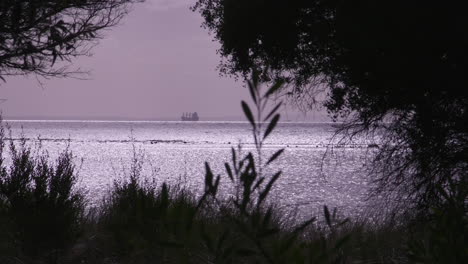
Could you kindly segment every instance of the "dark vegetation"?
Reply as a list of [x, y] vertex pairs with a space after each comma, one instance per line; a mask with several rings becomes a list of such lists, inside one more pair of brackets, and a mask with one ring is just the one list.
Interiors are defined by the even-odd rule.
[[[203, 25], [221, 45], [219, 52], [223, 58], [220, 67], [221, 73], [246, 78], [252, 69], [263, 71], [262, 81], [283, 80], [289, 84], [279, 92], [288, 95], [289, 99], [301, 106], [324, 106], [335, 119], [345, 121], [342, 127], [345, 136], [376, 133], [384, 140], [371, 168], [382, 189], [403, 192], [404, 204], [416, 204], [416, 209], [425, 214], [430, 208], [446, 201], [440, 190], [456, 184], [456, 190], [466, 194], [468, 163], [468, 51], [468, 17], [463, 13], [461, 3], [432, 1], [422, 3], [397, 0], [374, 1], [370, 0], [345, 1], [323, 0], [298, 0], [285, 2], [281, 0], [199, 0], [192, 8], [200, 13], [204, 19]], [[321, 98], [325, 101], [317, 102]]]
[[[67, 149], [53, 162], [44, 151], [35, 153], [24, 141], [14, 142], [5, 140], [3, 127], [0, 133], [0, 263], [465, 263], [468, 252], [465, 236], [467, 229], [467, 103], [467, 18], [458, 4], [426, 2], [422, 4], [405, 1], [294, 1], [228, 0], [199, 0], [194, 7], [206, 19], [204, 24], [221, 44], [220, 53], [225, 59], [220, 68], [222, 73], [246, 77], [255, 69], [248, 86], [255, 108], [242, 101], [242, 108], [252, 128], [256, 151], [243, 153], [240, 148], [232, 148], [232, 162], [226, 164], [226, 181], [233, 186], [233, 193], [222, 199], [218, 192], [221, 176], [213, 174], [206, 163], [205, 188], [201, 195], [195, 195], [182, 186], [155, 185], [141, 180], [139, 166], [135, 163], [127, 180], [116, 182], [98, 208], [86, 208], [83, 193], [76, 187], [77, 177], [71, 154]], [[268, 108], [267, 103], [271, 96], [284, 93], [296, 101], [314, 105], [320, 88], [326, 92], [325, 105], [331, 114], [346, 121], [343, 128], [352, 135], [380, 131], [384, 138], [373, 166], [382, 189], [395, 189], [406, 198], [408, 219], [386, 219], [376, 223], [343, 219], [324, 205], [323, 217], [299, 223], [282, 217], [282, 212], [269, 202], [268, 196], [282, 171], [268, 174], [266, 168], [281, 155], [282, 149], [267, 158], [261, 148], [279, 120], [278, 105]], [[88, 45], [98, 38], [103, 29], [115, 25], [126, 12], [131, 0], [29, 1], [2, 0], [0, 4], [0, 78], [11, 75], [66, 76], [71, 73], [67, 68], [54, 67], [57, 60], [66, 62], [88, 52]], [[272, 82], [269, 90], [261, 91], [261, 82]]]
[[31, 149], [26, 146], [25, 139], [16, 146], [11, 140], [8, 147], [11, 160], [11, 164], [8, 168], [4, 160], [5, 142], [3, 125], [0, 129], [0, 230], [1, 237], [0, 248], [0, 261], [6, 261], [5, 255], [15, 257], [24, 261], [42, 259], [53, 262], [63, 253], [67, 246], [74, 242], [81, 233], [83, 227], [84, 213], [84, 196], [73, 189], [77, 179], [74, 170], [71, 153], [67, 151], [63, 152], [54, 163], [50, 163], [46, 153], [33, 154]]
[[282, 171], [267, 174], [265, 169], [283, 153], [282, 148], [268, 158], [262, 152], [263, 143], [273, 131], [280, 117], [277, 112], [281, 104], [275, 106], [264, 116], [268, 98], [283, 84], [279, 81], [263, 93], [260, 88], [258, 75], [254, 75], [248, 84], [255, 107], [251, 109], [247, 103], [242, 102], [243, 111], [251, 123], [256, 151], [243, 153], [240, 148], [232, 148], [232, 161], [225, 164], [226, 175], [223, 179], [233, 186], [231, 195], [220, 197], [218, 191], [222, 176], [213, 174], [207, 162], [204, 193], [197, 196], [182, 186], [157, 185], [141, 180], [141, 161], [135, 156], [127, 179], [115, 182], [99, 207], [86, 209], [81, 191], [75, 187], [77, 180], [71, 153], [67, 150], [54, 162], [49, 161], [46, 154], [34, 154], [23, 140], [16, 144], [11, 140], [9, 146], [11, 165], [6, 166], [3, 156], [6, 140], [1, 129], [0, 198], [0, 263], [411, 263], [460, 263], [467, 258], [463, 233], [466, 228], [466, 222], [456, 200], [446, 206], [446, 210], [432, 213], [433, 220], [416, 226], [409, 222], [389, 219], [376, 223], [339, 218], [335, 209], [331, 211], [324, 205], [323, 217], [310, 219], [301, 223], [281, 216], [282, 212], [269, 202], [268, 195]]
[[0, 79], [4, 81], [9, 76], [34, 74], [45, 78], [54, 77], [64, 77], [80, 73], [80, 70], [69, 69], [69, 63], [73, 58], [89, 54], [91, 48], [102, 35], [103, 31], [118, 24], [122, 17], [128, 12], [130, 4], [140, 0], [1, 0], [0, 5]]
[[288, 84], [278, 92], [304, 108], [324, 106], [336, 120], [344, 121], [341, 127], [342, 136], [349, 139], [361, 135], [377, 135], [381, 141], [370, 169], [380, 187], [374, 192], [381, 195], [390, 193], [392, 201], [400, 200], [405, 212], [412, 211], [411, 226], [407, 231], [412, 236], [424, 235], [425, 241], [414, 239], [410, 244], [411, 260], [423, 262], [466, 262], [467, 245], [463, 238], [467, 232], [468, 112], [468, 37], [468, 19], [461, 10], [461, 3], [429, 1], [424, 2], [360, 0], [356, 1], [300, 0], [285, 3], [279, 0], [266, 1], [258, 0], [198, 0], [192, 9], [199, 12], [204, 19], [203, 25], [221, 45], [219, 52], [223, 58], [219, 68], [222, 74], [247, 77], [251, 69], [262, 71], [261, 80], [268, 82], [280, 79]]

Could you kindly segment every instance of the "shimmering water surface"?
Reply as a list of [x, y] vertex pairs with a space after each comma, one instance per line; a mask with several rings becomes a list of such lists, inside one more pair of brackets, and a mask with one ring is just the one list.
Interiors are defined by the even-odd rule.
[[[17, 139], [22, 135], [32, 144], [37, 144], [40, 140], [43, 149], [47, 150], [52, 158], [68, 145], [75, 157], [79, 171], [80, 187], [86, 191], [90, 204], [96, 204], [106, 193], [114, 179], [122, 177], [129, 169], [134, 151], [144, 155], [143, 176], [157, 182], [167, 181], [171, 182], [182, 181], [184, 185], [196, 191], [203, 187], [205, 161], [209, 162], [215, 172], [224, 175], [224, 161], [230, 161], [230, 148], [242, 142], [244, 151], [252, 150], [252, 138], [249, 124], [244, 122], [139, 122], [73, 121], [8, 121], [12, 131], [12, 138]], [[281, 169], [283, 173], [270, 197], [286, 209], [297, 209], [304, 215], [312, 214], [324, 205], [336, 207], [345, 215], [361, 214], [369, 209], [369, 204], [366, 198], [370, 187], [370, 182], [363, 167], [372, 151], [368, 142], [356, 142], [337, 147], [331, 140], [335, 131], [333, 124], [301, 123], [280, 123], [265, 145], [265, 155], [270, 154], [280, 148], [287, 149], [280, 159], [272, 166], [271, 171]], [[222, 180], [226, 189], [228, 179], [226, 175]]]

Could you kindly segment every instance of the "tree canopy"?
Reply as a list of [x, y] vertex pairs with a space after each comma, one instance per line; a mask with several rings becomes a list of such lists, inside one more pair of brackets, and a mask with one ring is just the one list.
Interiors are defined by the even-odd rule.
[[59, 67], [55, 62], [69, 62], [75, 57], [89, 54], [90, 49], [101, 36], [103, 30], [116, 25], [127, 12], [130, 4], [140, 0], [0, 0], [0, 78], [4, 81], [6, 76], [34, 74], [45, 77], [66, 76], [71, 73], [66, 63], [61, 63]]
[[327, 86], [326, 107], [334, 118], [345, 117], [353, 122], [347, 124], [356, 131], [367, 131], [383, 127], [385, 132], [383, 148], [375, 160], [381, 162], [382, 183], [401, 185], [411, 175], [410, 193], [425, 193], [417, 198], [423, 203], [434, 198], [435, 189], [454, 180], [464, 182], [468, 165], [468, 28], [468, 20], [461, 2], [451, 1], [387, 1], [358, 0], [352, 1], [322, 0], [299, 0], [286, 2], [279, 0], [198, 0], [192, 9], [201, 13], [204, 20], [203, 26], [209, 30], [221, 45], [219, 52], [223, 58], [220, 67], [222, 73], [246, 77], [251, 69], [270, 69], [271, 73], [265, 79], [272, 77], [286, 80], [293, 84], [290, 93], [299, 96], [317, 88], [317, 82]]

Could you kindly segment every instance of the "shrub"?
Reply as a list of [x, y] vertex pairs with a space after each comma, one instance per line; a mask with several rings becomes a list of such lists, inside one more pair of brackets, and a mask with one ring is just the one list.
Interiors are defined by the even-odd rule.
[[180, 186], [169, 187], [165, 182], [159, 188], [155, 184], [139, 180], [141, 166], [135, 164], [141, 162], [134, 159], [133, 170], [129, 178], [122, 181], [116, 181], [109, 193], [105, 198], [101, 207], [98, 211], [96, 225], [101, 235], [99, 244], [107, 258], [113, 256], [122, 261], [132, 263], [145, 263], [157, 260], [171, 260], [175, 263], [185, 263], [193, 252], [192, 248], [196, 248], [200, 239], [193, 226], [197, 209], [195, 197]]
[[84, 206], [83, 194], [75, 189], [77, 180], [71, 152], [67, 149], [59, 155], [55, 162], [50, 162], [47, 154], [45, 153], [34, 156], [30, 147], [26, 147], [26, 139], [21, 139], [17, 147], [11, 139], [9, 146], [9, 152], [11, 159], [11, 163], [8, 167], [4, 160], [5, 141], [3, 125], [0, 129], [0, 221], [8, 227], [0, 230], [3, 235], [1, 239], [1, 248], [8, 249], [9, 255], [18, 256], [26, 256], [36, 259], [46, 258], [51, 262], [56, 262], [59, 255], [73, 243], [79, 235], [83, 218]]

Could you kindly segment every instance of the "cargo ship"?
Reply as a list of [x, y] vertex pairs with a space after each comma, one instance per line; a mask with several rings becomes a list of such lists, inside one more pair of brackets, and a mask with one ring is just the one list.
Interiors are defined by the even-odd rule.
[[195, 112], [191, 113], [183, 113], [181, 119], [183, 121], [199, 121], [199, 117], [197, 113], [198, 112]]

